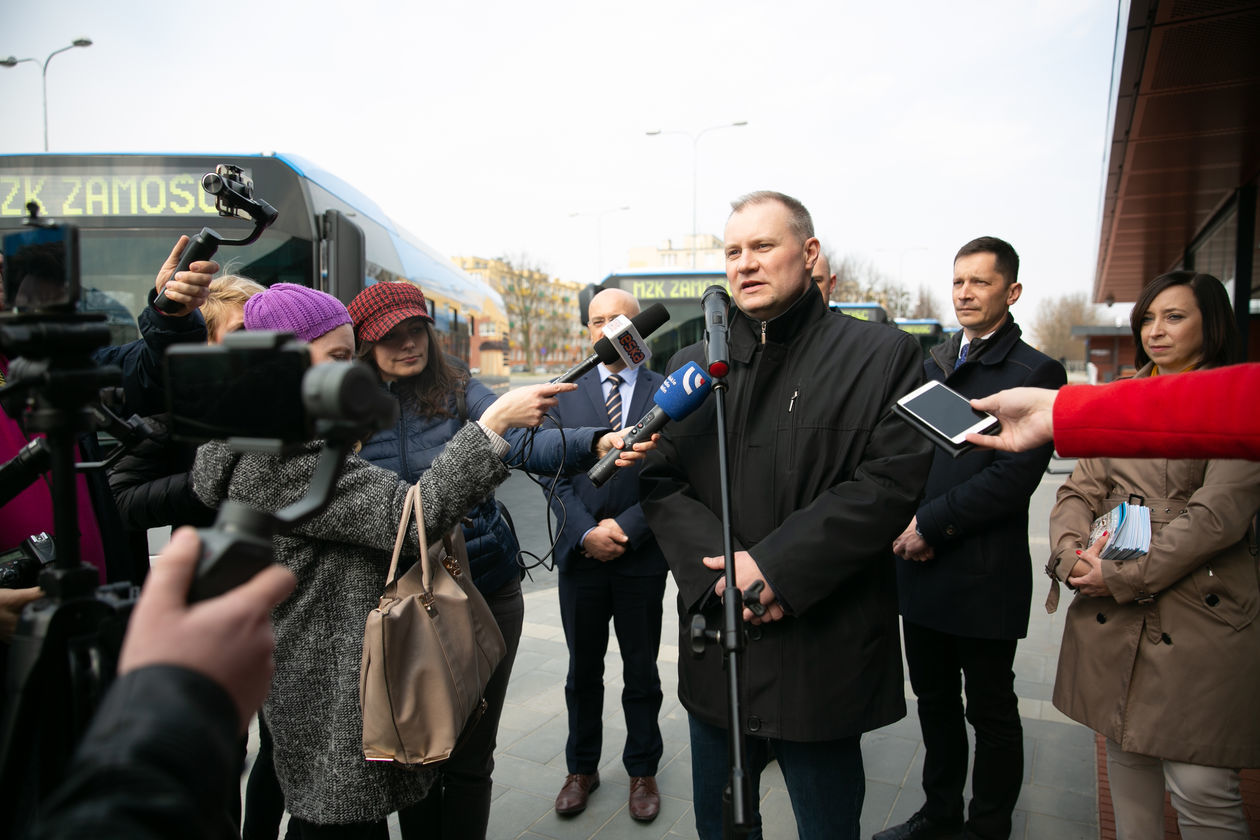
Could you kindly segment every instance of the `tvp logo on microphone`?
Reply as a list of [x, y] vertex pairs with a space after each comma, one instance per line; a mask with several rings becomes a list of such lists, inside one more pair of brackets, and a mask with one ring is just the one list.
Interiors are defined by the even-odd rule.
[[655, 399], [656, 404], [663, 408], [672, 419], [679, 419], [687, 415], [699, 405], [712, 389], [712, 379], [696, 362], [688, 362], [686, 365], [668, 376], [660, 387]]
[[608, 323], [603, 330], [603, 337], [609, 339], [624, 363], [629, 367], [636, 367], [643, 364], [651, 358], [651, 352], [631, 320], [623, 315], [619, 315]]
[[691, 394], [701, 389], [708, 390], [711, 386], [711, 381], [696, 363], [691, 362], [677, 373], [681, 381], [681, 386], [686, 394]]

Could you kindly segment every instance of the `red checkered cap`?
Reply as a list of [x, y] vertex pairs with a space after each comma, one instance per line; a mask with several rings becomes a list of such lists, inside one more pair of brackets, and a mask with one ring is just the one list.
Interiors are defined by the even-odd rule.
[[425, 298], [420, 288], [408, 281], [389, 282], [385, 281], [368, 286], [354, 298], [348, 307], [358, 341], [377, 341], [400, 323], [410, 318], [421, 317], [433, 324], [434, 320], [428, 311]]

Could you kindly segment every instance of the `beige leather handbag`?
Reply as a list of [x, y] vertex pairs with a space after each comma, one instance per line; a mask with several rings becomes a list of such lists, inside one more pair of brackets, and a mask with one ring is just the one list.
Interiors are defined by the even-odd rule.
[[[460, 525], [429, 546], [426, 539], [419, 484], [408, 489], [383, 596], [366, 621], [361, 668], [360, 699], [363, 722], [363, 753], [367, 760], [429, 765], [449, 758], [463, 731], [476, 723], [485, 707], [483, 692], [492, 672], [505, 655], [505, 643], [487, 603], [469, 579], [466, 547]], [[401, 548], [415, 507], [421, 559], [395, 580]]]

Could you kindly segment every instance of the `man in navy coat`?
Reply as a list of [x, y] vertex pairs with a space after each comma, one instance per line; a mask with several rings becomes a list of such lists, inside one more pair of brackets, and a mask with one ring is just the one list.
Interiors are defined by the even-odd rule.
[[[585, 810], [590, 792], [598, 787], [602, 737], [604, 659], [607, 649], [609, 620], [613, 622], [624, 667], [623, 708], [627, 732], [622, 761], [630, 778], [629, 813], [637, 821], [651, 821], [659, 813], [659, 794], [654, 777], [664, 748], [657, 719], [663, 699], [657, 666], [667, 565], [639, 505], [638, 465], [619, 470], [607, 483], [597, 489], [584, 474], [560, 479], [551, 506], [562, 527], [555, 552], [561, 615], [570, 657], [565, 691], [569, 725], [566, 753], [568, 775], [554, 805], [558, 815], [573, 815]], [[562, 427], [608, 426], [616, 430], [634, 424], [653, 407], [653, 396], [664, 379], [646, 368], [628, 368], [620, 362], [609, 367], [602, 364], [578, 380], [578, 390], [559, 395], [559, 405], [552, 413]], [[620, 314], [630, 318], [639, 313], [638, 301], [626, 291], [610, 288], [595, 295], [589, 305], [588, 328], [592, 345], [602, 337], [604, 325]]]
[[[940, 450], [935, 454], [922, 504], [893, 547], [896, 556], [898, 594], [911, 687], [915, 692], [926, 754], [922, 773], [926, 804], [905, 823], [876, 834], [876, 840], [925, 840], [963, 836], [993, 840], [1010, 837], [1012, 812], [1020, 792], [1023, 768], [1022, 731], [1014, 685], [1013, 664], [1017, 641], [1027, 633], [1032, 583], [1028, 535], [1028, 505], [1053, 451], [1048, 444], [1023, 454], [975, 451], [955, 459]], [[963, 246], [955, 257], [952, 300], [962, 330], [931, 351], [925, 363], [925, 373], [971, 399], [1018, 385], [1057, 389], [1066, 379], [1062, 365], [1027, 345], [1008, 310], [1020, 297], [1018, 254], [1006, 241], [984, 236]], [[976, 730], [971, 803], [964, 825], [963, 795], [968, 765], [967, 721]], [[965, 676], [966, 711], [961, 702]]]

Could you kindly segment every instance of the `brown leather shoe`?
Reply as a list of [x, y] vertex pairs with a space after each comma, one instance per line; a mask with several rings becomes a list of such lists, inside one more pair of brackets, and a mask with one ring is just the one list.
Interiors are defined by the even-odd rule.
[[591, 774], [571, 774], [567, 775], [565, 782], [555, 801], [555, 810], [557, 814], [564, 816], [576, 815], [584, 811], [587, 806], [589, 794], [599, 787], [600, 782], [598, 772]]
[[628, 808], [630, 815], [634, 820], [642, 822], [650, 822], [658, 816], [660, 808], [660, 799], [659, 792], [654, 775], [643, 777], [632, 777], [630, 781], [629, 803]]

